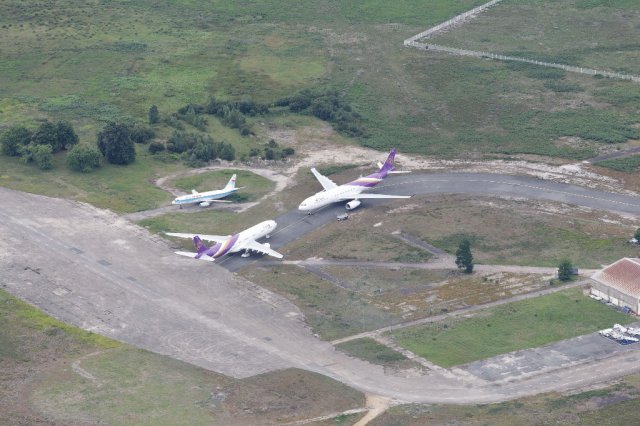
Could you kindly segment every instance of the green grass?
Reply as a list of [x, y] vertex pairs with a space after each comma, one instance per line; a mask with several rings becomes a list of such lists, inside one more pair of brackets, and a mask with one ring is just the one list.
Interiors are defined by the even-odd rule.
[[104, 349], [121, 347], [120, 343], [100, 335], [74, 327], [57, 320], [19, 299], [14, 297], [0, 288], [0, 320], [4, 324], [0, 329], [0, 340], [2, 343], [0, 351], [0, 356], [15, 355], [15, 345], [19, 338], [13, 335], [12, 330], [18, 327], [27, 327], [39, 332], [51, 335], [64, 334], [72, 338], [81, 344], [93, 346]]
[[600, 161], [596, 163], [599, 166], [618, 171], [629, 173], [634, 173], [640, 171], [640, 155], [631, 156], [622, 158]]
[[171, 194], [160, 189], [151, 183], [153, 179], [171, 171], [184, 170], [185, 166], [179, 163], [164, 163], [157, 160], [147, 152], [146, 146], [137, 146], [137, 157], [134, 164], [127, 166], [112, 165], [104, 161], [103, 166], [88, 174], [70, 171], [66, 166], [66, 151], [55, 155], [53, 170], [43, 171], [32, 165], [24, 165], [15, 158], [0, 156], [0, 185], [23, 191], [44, 194], [49, 196], [74, 199], [90, 203], [101, 208], [105, 208], [121, 213], [127, 213], [154, 208], [169, 203], [172, 198]]
[[370, 338], [363, 338], [354, 340], [337, 345], [336, 347], [341, 350], [352, 356], [366, 360], [375, 364], [392, 365], [398, 362], [408, 360], [405, 356], [400, 353], [381, 344]]
[[251, 281], [259, 284], [286, 297], [294, 303], [303, 311], [307, 322], [313, 330], [326, 340], [331, 340], [369, 330], [378, 328], [383, 325], [392, 323], [395, 315], [377, 306], [361, 294], [347, 290], [324, 280], [296, 266], [278, 266], [267, 269], [256, 267], [247, 267], [242, 269], [240, 274]]
[[[636, 107], [640, 89], [631, 82], [595, 78], [533, 67], [445, 55], [402, 48], [402, 39], [484, 2], [475, 0], [449, 1], [352, 2], [348, 4], [328, 1], [276, 2], [272, 1], [206, 2], [193, 0], [124, 2], [114, 1], [90, 7], [76, 0], [57, 0], [46, 16], [38, 3], [9, 0], [0, 3], [0, 123], [0, 128], [19, 123], [34, 127], [42, 118], [71, 120], [84, 143], [92, 143], [105, 120], [130, 119], [146, 122], [149, 107], [155, 103], [164, 117], [187, 103], [203, 103], [211, 94], [222, 99], [250, 98], [267, 103], [309, 87], [333, 88], [344, 94], [348, 103], [363, 117], [369, 136], [356, 142], [385, 151], [394, 145], [401, 151], [443, 156], [466, 156], [534, 154], [575, 159], [591, 158], [602, 143], [617, 144], [638, 136]], [[574, 6], [543, 2], [504, 2], [462, 26], [434, 38], [437, 42], [493, 51], [529, 53], [534, 56], [567, 60], [575, 64], [596, 67], [606, 64], [621, 71], [640, 72], [635, 31], [625, 17], [639, 8], [631, 1], [610, 3], [584, 0]], [[91, 175], [92, 184], [70, 180], [59, 167], [45, 176], [31, 168], [16, 168], [3, 158], [0, 165], [22, 183], [0, 180], [1, 185], [87, 201], [124, 213], [157, 206], [167, 199], [146, 184], [153, 176], [142, 160], [129, 168], [142, 171], [103, 171]], [[210, 116], [207, 132], [216, 140], [232, 143], [240, 159], [271, 137], [262, 129], [306, 125], [321, 126], [317, 121], [275, 114], [250, 119], [257, 136], [243, 137]], [[577, 147], [557, 141], [565, 135], [584, 139]], [[584, 36], [584, 28], [591, 28], [598, 37], [597, 45]], [[160, 124], [156, 127], [161, 139], [166, 139], [172, 130]], [[314, 142], [298, 138], [308, 149]]]
[[627, 324], [633, 321], [632, 317], [620, 313], [605, 305], [585, 297], [579, 289], [571, 289], [554, 294], [509, 304], [487, 310], [467, 319], [455, 319], [402, 330], [393, 333], [399, 344], [417, 354], [443, 367], [450, 367], [521, 349], [536, 347], [565, 339], [590, 333], [617, 323]]

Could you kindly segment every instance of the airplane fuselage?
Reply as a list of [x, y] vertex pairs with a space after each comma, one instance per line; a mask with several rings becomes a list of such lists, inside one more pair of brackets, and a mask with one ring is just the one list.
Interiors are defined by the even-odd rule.
[[378, 177], [379, 173], [376, 173], [336, 187], [328, 190], [321, 191], [304, 200], [299, 206], [299, 210], [309, 212], [333, 203], [346, 200], [356, 200], [359, 194], [368, 189], [373, 187], [383, 180], [383, 177]]
[[263, 237], [267, 236], [275, 230], [277, 226], [276, 222], [272, 220], [267, 220], [253, 226], [239, 233], [233, 235], [223, 242], [214, 246], [208, 255], [214, 258], [217, 258], [229, 253], [235, 253], [242, 250], [246, 245], [246, 243], [253, 240], [257, 240]]
[[172, 201], [172, 205], [182, 205], [199, 203], [208, 202], [214, 200], [220, 199], [228, 196], [236, 192], [239, 188], [233, 188], [226, 190], [217, 190], [181, 196]]

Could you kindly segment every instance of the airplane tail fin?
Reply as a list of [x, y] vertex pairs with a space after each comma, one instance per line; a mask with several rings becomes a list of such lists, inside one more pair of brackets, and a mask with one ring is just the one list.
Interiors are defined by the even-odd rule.
[[197, 235], [193, 237], [193, 241], [197, 252], [195, 258], [199, 259], [208, 249], [206, 245], [199, 236], [198, 237]]
[[234, 189], [236, 186], [236, 174], [233, 174], [229, 181], [228, 182], [225, 188], [225, 190]]
[[396, 153], [396, 149], [394, 147], [390, 152], [386, 160], [382, 165], [380, 168], [379, 172], [387, 172], [387, 173], [393, 170], [394, 166], [393, 164]]

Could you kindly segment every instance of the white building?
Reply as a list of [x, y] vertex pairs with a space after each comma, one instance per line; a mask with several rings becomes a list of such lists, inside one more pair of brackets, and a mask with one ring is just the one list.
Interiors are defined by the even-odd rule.
[[594, 281], [591, 290], [592, 294], [621, 307], [628, 307], [637, 315], [640, 311], [640, 258], [623, 258], [595, 273], [591, 278]]

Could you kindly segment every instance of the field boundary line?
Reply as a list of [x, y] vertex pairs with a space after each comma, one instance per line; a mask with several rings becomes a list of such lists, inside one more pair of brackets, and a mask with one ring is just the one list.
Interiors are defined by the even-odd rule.
[[491, 0], [491, 1], [454, 17], [448, 20], [404, 40], [404, 46], [411, 47], [426, 51], [428, 50], [463, 56], [504, 61], [518, 62], [559, 69], [566, 71], [580, 74], [626, 80], [640, 83], [640, 76], [596, 69], [568, 65], [512, 56], [480, 51], [474, 51], [427, 43], [421, 43], [417, 41], [427, 38], [441, 31], [462, 23], [477, 16], [480, 13], [501, 2], [503, 0]]

